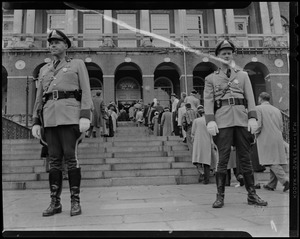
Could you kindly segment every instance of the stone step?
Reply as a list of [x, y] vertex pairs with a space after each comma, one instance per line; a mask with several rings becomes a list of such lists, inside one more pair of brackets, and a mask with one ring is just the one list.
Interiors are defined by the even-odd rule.
[[171, 162], [175, 162], [175, 158], [173, 157], [153, 157], [149, 156], [151, 157], [134, 157], [122, 158], [124, 157], [116, 158], [106, 158], [105, 161], [108, 164], [113, 164], [130, 163], [134, 163], [132, 164], [139, 163], [156, 163]]
[[136, 123], [131, 121], [118, 121], [117, 125], [118, 129], [120, 127], [132, 127], [136, 125]]
[[119, 146], [117, 147], [108, 147], [106, 148], [106, 152], [111, 152], [115, 153], [124, 152], [124, 153], [129, 152], [151, 152], [162, 151], [163, 149], [163, 147], [161, 146], [143, 146], [145, 147], [139, 146]]
[[[115, 172], [108, 171], [104, 171], [103, 174], [107, 177], [112, 176], [112, 178], [95, 178], [87, 179], [83, 178], [81, 182], [81, 188], [88, 187], [99, 187], [122, 186], [145, 185], [159, 185], [182, 184], [198, 184], [198, 173], [195, 173], [195, 170], [185, 169], [181, 169], [181, 176], [179, 176], [179, 171], [175, 169], [171, 170], [173, 171], [164, 172], [164, 170], [160, 170], [157, 174], [163, 174], [167, 173], [170, 176], [148, 176], [158, 170], [144, 170], [141, 172], [137, 171], [133, 173], [132, 171], [121, 171], [118, 178], [113, 178]], [[29, 189], [49, 189], [49, 184], [47, 178], [46, 172], [43, 177], [41, 174], [36, 174], [36, 177], [38, 177], [39, 181], [18, 181], [2, 182], [2, 187], [4, 190]], [[256, 177], [258, 182], [267, 182], [269, 179], [269, 173], [257, 173]], [[238, 184], [233, 174], [231, 180], [231, 186], [234, 186]], [[210, 178], [210, 183], [215, 184], [215, 176], [211, 175]], [[63, 182], [63, 188], [69, 188], [68, 183], [65, 179]], [[102, 176], [99, 173], [98, 176]], [[46, 180], [40, 180], [44, 178]]]
[[[139, 177], [137, 181], [137, 177], [114, 178], [104, 179], [81, 179], [81, 188], [90, 187], [100, 187], [123, 186], [146, 185], [172, 185], [177, 184], [176, 180], [176, 176], [157, 176], [153, 177]], [[45, 180], [46, 181], [33, 181], [21, 182], [23, 181], [17, 182], [3, 182], [2, 185], [3, 190], [30, 189], [49, 189], [49, 182]], [[63, 180], [63, 188], [67, 189], [69, 188], [69, 184], [67, 180]]]
[[144, 151], [146, 152], [120, 152], [112, 153], [114, 158], [129, 157], [158, 157], [167, 156], [167, 152], [159, 151], [150, 152]]

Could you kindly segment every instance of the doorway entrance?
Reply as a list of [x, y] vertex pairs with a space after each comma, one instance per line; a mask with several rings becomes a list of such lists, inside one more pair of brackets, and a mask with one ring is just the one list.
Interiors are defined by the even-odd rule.
[[119, 80], [116, 86], [116, 99], [119, 109], [123, 107], [127, 110], [129, 107], [140, 99], [141, 99], [141, 86], [138, 81], [134, 78], [129, 76], [125, 77], [124, 77]]

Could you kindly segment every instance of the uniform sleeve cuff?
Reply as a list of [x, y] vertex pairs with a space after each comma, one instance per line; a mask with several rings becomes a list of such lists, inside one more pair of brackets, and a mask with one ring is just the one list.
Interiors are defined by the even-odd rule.
[[253, 118], [257, 119], [257, 112], [255, 111], [249, 111], [248, 114], [248, 119]]
[[37, 125], [41, 125], [42, 124], [39, 118], [35, 117], [33, 118], [33, 122], [32, 126]]
[[91, 109], [84, 109], [80, 111], [80, 118], [85, 118], [90, 119], [90, 113], [91, 115], [90, 110]]
[[215, 121], [215, 116], [212, 114], [208, 114], [210, 115], [205, 115], [206, 124], [210, 122], [211, 121]]

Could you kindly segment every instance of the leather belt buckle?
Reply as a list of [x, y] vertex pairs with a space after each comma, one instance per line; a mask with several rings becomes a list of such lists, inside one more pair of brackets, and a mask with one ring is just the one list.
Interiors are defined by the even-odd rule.
[[235, 105], [235, 101], [234, 97], [229, 97], [228, 100], [228, 104], [232, 106], [233, 105]]
[[53, 100], [58, 100], [58, 90], [55, 90], [52, 92], [52, 96]]

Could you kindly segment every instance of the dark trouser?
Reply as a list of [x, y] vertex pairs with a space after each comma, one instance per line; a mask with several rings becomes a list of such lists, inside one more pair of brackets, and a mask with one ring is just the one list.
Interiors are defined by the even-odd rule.
[[267, 202], [262, 200], [256, 193], [254, 185], [254, 178], [252, 165], [250, 157], [251, 157], [251, 144], [250, 146], [252, 135], [248, 132], [246, 127], [231, 127], [227, 128], [219, 129], [219, 133], [214, 137], [214, 141], [218, 148], [219, 152], [219, 160], [217, 168], [216, 177], [216, 181], [218, 193], [217, 194], [217, 198], [213, 205], [213, 208], [219, 208], [223, 207], [224, 203], [224, 197], [226, 180], [227, 170], [227, 166], [229, 159], [232, 145], [235, 145], [237, 154], [236, 156], [237, 160], [239, 160], [241, 172], [243, 175], [245, 183], [245, 187], [248, 192], [248, 204], [253, 205], [266, 206]]
[[172, 112], [172, 116], [173, 126], [174, 134], [177, 136], [181, 135], [180, 134], [179, 127], [178, 126], [178, 122], [176, 120], [176, 112]]
[[213, 137], [214, 141], [218, 148], [219, 154], [219, 160], [216, 172], [227, 174], [227, 167], [230, 155], [232, 145], [235, 145], [237, 154], [236, 157], [238, 162], [236, 163], [239, 165], [240, 173], [249, 173], [253, 172], [252, 165], [250, 157], [251, 157], [251, 145], [250, 147], [251, 139], [251, 135], [248, 131], [246, 127], [231, 127], [219, 129], [219, 133]]
[[77, 162], [75, 156], [75, 151], [76, 141], [80, 136], [81, 134], [79, 130], [79, 125], [61, 125], [63, 126], [51, 127], [45, 127], [45, 135], [48, 146], [48, 150], [50, 162], [50, 170], [54, 168], [62, 171], [63, 169], [62, 163], [64, 158], [69, 170], [77, 168]]

